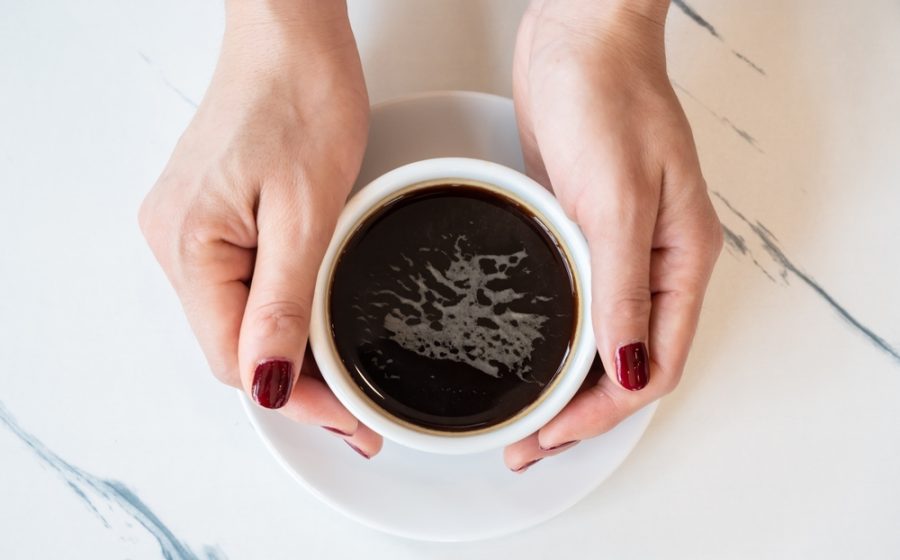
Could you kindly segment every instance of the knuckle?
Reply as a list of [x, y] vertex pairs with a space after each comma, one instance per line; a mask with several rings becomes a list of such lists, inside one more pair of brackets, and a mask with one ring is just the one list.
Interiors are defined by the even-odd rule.
[[225, 385], [237, 388], [240, 388], [239, 374], [234, 368], [218, 365], [211, 364], [210, 368], [213, 376], [217, 381]]
[[201, 348], [203, 351], [211, 374], [217, 381], [225, 385], [237, 388], [241, 388], [241, 382], [238, 367], [235, 359], [237, 354], [213, 344], [204, 344], [201, 340]]
[[148, 244], [158, 257], [164, 257], [166, 261], [184, 262], [199, 254], [210, 238], [210, 229], [201, 217], [203, 213], [197, 207], [196, 201], [184, 198], [184, 193], [191, 190], [189, 184], [172, 178], [162, 178], [154, 187], [142, 203], [138, 213], [139, 226]]
[[631, 322], [640, 321], [645, 321], [651, 310], [651, 300], [649, 286], [628, 286], [617, 291], [606, 301], [597, 301], [601, 307], [600, 314], [607, 319], [614, 319], [618, 322], [623, 321]]
[[592, 429], [592, 433], [599, 435], [608, 432], [613, 428], [627, 415], [622, 403], [618, 402], [616, 398], [598, 387], [595, 387], [592, 401], [593, 405], [590, 410], [586, 422]]
[[152, 215], [149, 204], [149, 198], [145, 198], [140, 207], [138, 213], [138, 224], [141, 231], [145, 238], [148, 238], [148, 234], [152, 229]]
[[660, 397], [668, 395], [672, 393], [677, 388], [679, 381], [678, 377], [673, 376], [670, 375], [666, 376], [662, 376], [662, 378], [658, 384], [657, 390]]
[[164, 173], [144, 199], [138, 212], [138, 221], [141, 231], [153, 253], [176, 287], [193, 284], [203, 279], [210, 270], [217, 273], [234, 268], [236, 254], [231, 248], [255, 249], [257, 233], [254, 199], [239, 189], [224, 192], [214, 181], [201, 176]]
[[677, 365], [671, 364], [664, 366], [657, 361], [651, 358], [651, 384], [654, 397], [659, 398], [670, 394], [675, 391], [680, 382], [682, 371]]
[[[707, 236], [709, 240], [709, 250], [711, 255], [715, 257], [719, 255], [724, 245], [724, 227], [717, 214], [707, 194], [706, 199], [706, 204], [708, 211], [706, 212], [707, 220]], [[705, 193], [708, 189], [705, 180], [701, 179], [702, 186]]]
[[256, 335], [262, 337], [270, 337], [303, 332], [308, 328], [310, 314], [308, 301], [301, 302], [289, 300], [278, 300], [267, 303], [256, 309], [253, 315], [253, 325]]
[[202, 261], [207, 257], [211, 246], [218, 241], [222, 239], [225, 228], [215, 209], [204, 206], [194, 206], [187, 210], [180, 223], [173, 224], [172, 229], [176, 236], [175, 248], [179, 261], [189, 266]]
[[197, 262], [206, 251], [209, 245], [210, 237], [206, 228], [185, 225], [178, 235], [176, 245], [176, 251], [180, 261], [188, 264]]
[[152, 190], [143, 201], [138, 212], [138, 224], [141, 232], [149, 246], [155, 251], [163, 245], [164, 236], [168, 228], [163, 227], [159, 216], [158, 205]]
[[697, 234], [695, 243], [698, 246], [699, 254], [703, 259], [709, 262], [715, 261], [723, 248], [724, 242], [724, 236], [722, 224], [717, 220], [710, 220], [708, 225], [702, 228]]
[[215, 216], [221, 213], [221, 204], [217, 203], [216, 197], [203, 188], [202, 181], [165, 174], [154, 186], [143, 202], [138, 214], [139, 225], [148, 243], [160, 249], [165, 248], [177, 256], [193, 254], [217, 235], [217, 230], [222, 228], [216, 224]]
[[262, 187], [262, 196], [276, 198], [279, 205], [283, 205], [296, 206], [299, 201], [299, 194], [305, 185], [309, 183], [309, 178], [300, 171], [295, 172], [287, 172], [281, 171], [266, 181]]
[[[642, 185], [646, 183], [642, 172], [633, 169], [629, 166], [623, 169], [610, 170], [604, 179], [593, 181], [593, 186], [583, 186], [572, 195], [564, 200], [564, 209], [592, 236], [602, 234], [604, 230], [619, 230], [624, 227], [629, 230], [640, 229], [637, 225], [647, 221], [646, 209], [651, 199], [650, 193], [642, 188], [623, 188], [627, 186]], [[578, 181], [584, 185], [591, 185], [591, 181]]]
[[713, 261], [720, 253], [724, 244], [724, 235], [723, 226], [714, 212], [710, 212], [698, 220], [690, 233], [688, 238], [698, 255], [711, 258]]
[[721, 252], [724, 245], [724, 233], [722, 224], [716, 219], [711, 227], [711, 238], [712, 242], [711, 247], [711, 254], [716, 258]]

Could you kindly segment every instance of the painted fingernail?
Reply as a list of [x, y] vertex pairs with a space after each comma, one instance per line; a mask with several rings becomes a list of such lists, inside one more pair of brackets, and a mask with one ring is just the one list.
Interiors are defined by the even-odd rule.
[[263, 360], [257, 365], [252, 385], [252, 397], [260, 405], [266, 408], [275, 409], [280, 408], [286, 404], [290, 396], [293, 380], [293, 365], [290, 361], [278, 359]]
[[340, 429], [328, 426], [322, 426], [322, 428], [333, 433], [346, 437], [350, 436], [353, 434], [340, 430]]
[[647, 346], [642, 342], [638, 342], [619, 347], [616, 353], [616, 368], [617, 378], [619, 382], [624, 388], [633, 391], [637, 391], [645, 387], [649, 380], [649, 364]]
[[542, 451], [550, 451], [559, 450], [573, 446], [579, 442], [579, 440], [573, 440], [567, 442], [561, 443], [554, 446], [548, 447], [539, 446]]
[[538, 458], [528, 462], [519, 467], [511, 470], [516, 473], [520, 473], [524, 472], [533, 465], [542, 460], [542, 458]]
[[345, 443], [356, 452], [367, 460], [371, 458], [371, 457], [356, 446], [348, 441], [345, 440]]

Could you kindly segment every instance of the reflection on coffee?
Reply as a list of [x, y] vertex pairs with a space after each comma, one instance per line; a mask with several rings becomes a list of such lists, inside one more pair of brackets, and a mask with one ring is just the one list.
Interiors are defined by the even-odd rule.
[[346, 243], [334, 269], [329, 306], [332, 334], [340, 358], [356, 385], [389, 414], [418, 426], [441, 431], [463, 432], [492, 426], [511, 418], [537, 400], [562, 367], [571, 345], [575, 322], [576, 296], [570, 268], [555, 239], [538, 218], [516, 202], [479, 186], [450, 184], [419, 189], [394, 200], [369, 217]]

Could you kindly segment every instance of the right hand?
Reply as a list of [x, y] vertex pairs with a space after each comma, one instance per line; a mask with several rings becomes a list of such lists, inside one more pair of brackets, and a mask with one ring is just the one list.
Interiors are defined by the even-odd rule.
[[590, 248], [592, 276], [592, 318], [598, 351], [607, 374], [574, 397], [567, 407], [537, 433], [507, 448], [505, 457], [508, 466], [517, 472], [582, 440], [605, 433], [638, 410], [674, 390], [681, 377], [699, 318], [704, 294], [722, 245], [722, 228], [707, 193], [690, 127], [666, 74], [664, 28], [668, 0], [569, 0], [564, 2], [535, 0], [523, 19], [517, 43], [514, 76], [514, 96], [526, 164], [532, 176], [553, 189], [561, 204], [583, 232]]
[[180, 298], [189, 321], [214, 374], [222, 382], [245, 390], [261, 406], [280, 409], [285, 415], [300, 422], [318, 424], [335, 433], [368, 458], [380, 451], [382, 439], [348, 413], [318, 376], [311, 356], [305, 353], [316, 273], [337, 219], [358, 172], [367, 138], [368, 100], [357, 50], [343, 2], [257, 2], [236, 0], [227, 4], [227, 23], [220, 56], [211, 85], [162, 174], [141, 207], [139, 219], [145, 237]]

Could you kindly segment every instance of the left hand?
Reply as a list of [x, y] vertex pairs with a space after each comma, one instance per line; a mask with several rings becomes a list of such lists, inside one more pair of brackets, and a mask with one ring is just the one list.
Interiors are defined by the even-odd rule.
[[322, 426], [367, 459], [380, 451], [383, 439], [349, 413], [324, 383], [306, 346], [316, 274], [338, 217], [357, 174], [365, 150], [369, 105], [361, 65], [344, 3], [313, 0], [227, 0], [225, 33], [215, 73], [198, 111], [178, 143], [165, 170], [142, 205], [139, 218], [142, 231], [183, 304], [186, 315], [217, 379], [242, 390], [261, 407], [276, 409], [295, 421]]
[[563, 2], [536, 0], [523, 18], [517, 42], [514, 66], [514, 99], [527, 168], [533, 178], [552, 188], [570, 217], [579, 224], [589, 244], [592, 264], [592, 317], [598, 350], [607, 374], [576, 396], [563, 411], [537, 433], [506, 448], [505, 463], [519, 473], [538, 460], [560, 452], [579, 441], [606, 432], [635, 411], [673, 390], [679, 381], [697, 324], [704, 293], [722, 244], [722, 230], [707, 193], [689, 125], [669, 82], [665, 65], [664, 25], [668, 2], [656, 0], [575, 0]]

